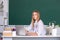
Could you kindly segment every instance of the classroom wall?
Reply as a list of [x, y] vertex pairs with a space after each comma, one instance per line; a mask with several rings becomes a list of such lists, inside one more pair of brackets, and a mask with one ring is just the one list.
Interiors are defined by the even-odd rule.
[[45, 25], [46, 23], [46, 25], [50, 23], [48, 22], [53, 22], [53, 20], [56, 24], [60, 24], [60, 17], [59, 19], [60, 15], [60, 0], [9, 0], [9, 24], [12, 25], [26, 25], [30, 24], [31, 21], [32, 11], [36, 9], [40, 11], [41, 13], [40, 12], [41, 17], [40, 17], [43, 21]]

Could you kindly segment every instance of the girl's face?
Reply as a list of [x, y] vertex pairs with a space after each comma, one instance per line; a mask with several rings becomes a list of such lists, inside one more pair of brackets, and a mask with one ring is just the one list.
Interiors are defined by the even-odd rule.
[[37, 12], [33, 12], [33, 15], [32, 16], [34, 20], [37, 20], [38, 18], [38, 13]]

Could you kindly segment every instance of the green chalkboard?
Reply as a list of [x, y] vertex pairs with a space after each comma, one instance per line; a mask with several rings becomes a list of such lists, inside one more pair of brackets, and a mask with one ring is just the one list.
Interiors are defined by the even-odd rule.
[[43, 20], [44, 24], [47, 24], [52, 21], [56, 21], [56, 24], [60, 24], [60, 0], [9, 0], [9, 25], [26, 25], [30, 24], [31, 21], [32, 11], [36, 9], [40, 11], [41, 13], [41, 19]]

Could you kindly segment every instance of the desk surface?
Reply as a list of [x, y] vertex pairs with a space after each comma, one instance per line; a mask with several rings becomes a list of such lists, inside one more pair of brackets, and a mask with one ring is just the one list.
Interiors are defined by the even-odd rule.
[[60, 37], [60, 35], [55, 36], [51, 35], [46, 35], [44, 36], [1, 36], [4, 37]]

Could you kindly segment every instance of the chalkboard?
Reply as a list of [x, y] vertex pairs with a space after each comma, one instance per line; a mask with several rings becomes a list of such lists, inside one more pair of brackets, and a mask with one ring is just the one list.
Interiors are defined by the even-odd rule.
[[49, 22], [54, 21], [57, 23], [55, 24], [60, 24], [60, 0], [9, 0], [9, 25], [29, 25], [31, 21], [32, 11], [37, 9], [38, 10], [42, 13], [40, 13], [41, 17], [40, 17], [44, 23], [44, 24], [48, 25], [46, 24], [49, 24]]

